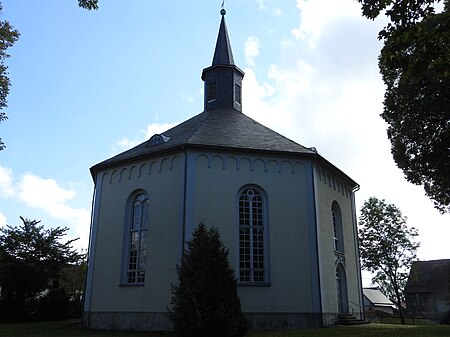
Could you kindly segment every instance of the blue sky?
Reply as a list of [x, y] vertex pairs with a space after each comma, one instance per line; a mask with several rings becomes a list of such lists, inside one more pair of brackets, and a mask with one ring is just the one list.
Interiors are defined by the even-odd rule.
[[[76, 248], [87, 248], [93, 185], [89, 170], [91, 166], [201, 112], [203, 108], [201, 71], [211, 63], [220, 20], [220, 1], [196, 1], [100, 0], [100, 10], [91, 12], [78, 8], [76, 0], [3, 0], [2, 20], [7, 20], [21, 32], [21, 38], [10, 51], [11, 57], [7, 63], [12, 84], [7, 112], [10, 119], [0, 125], [0, 134], [8, 147], [0, 153], [0, 225], [20, 225], [20, 216], [41, 220], [47, 227], [68, 226], [72, 237], [80, 237]], [[409, 219], [408, 224], [419, 229], [421, 245], [419, 256], [421, 260], [450, 258], [447, 242], [450, 235], [450, 215], [441, 216], [424, 195], [422, 188], [407, 183], [391, 158], [386, 126], [381, 117], [384, 86], [378, 73], [377, 58], [381, 45], [376, 35], [384, 23], [383, 17], [372, 22], [362, 18], [358, 3], [353, 0], [312, 0], [308, 1], [243, 0], [226, 2], [226, 18], [236, 63], [246, 73], [243, 85], [243, 113], [305, 146], [315, 146], [320, 154], [339, 167], [362, 186], [356, 197], [358, 210], [371, 195], [396, 204]]]

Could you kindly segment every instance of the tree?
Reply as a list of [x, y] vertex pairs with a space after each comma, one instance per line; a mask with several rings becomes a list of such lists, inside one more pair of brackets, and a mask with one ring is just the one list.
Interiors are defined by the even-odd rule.
[[[6, 113], [1, 110], [7, 107], [7, 96], [9, 92], [10, 85], [10, 81], [8, 75], [8, 68], [5, 63], [6, 60], [10, 55], [5, 52], [9, 47], [13, 46], [18, 39], [20, 35], [18, 31], [11, 26], [8, 21], [0, 21], [0, 123], [7, 119]], [[4, 149], [5, 147], [4, 143], [0, 137], [0, 151]], [[2, 5], [0, 2], [0, 15], [2, 11]]]
[[61, 240], [69, 228], [56, 228], [46, 229], [37, 221], [20, 217], [23, 223], [18, 227], [6, 226], [0, 230], [0, 320], [17, 321], [29, 320], [34, 318], [38, 309], [40, 300], [49, 288], [49, 282], [59, 280], [63, 267], [71, 263], [77, 263], [80, 259], [80, 254], [71, 247], [73, 240], [68, 240], [64, 244]]
[[405, 324], [401, 303], [403, 299], [403, 292], [409, 273], [412, 263], [416, 258], [416, 252], [420, 244], [413, 239], [418, 235], [418, 231], [414, 228], [408, 228], [406, 224], [407, 219], [394, 204], [388, 204], [383, 200], [378, 200], [375, 196], [366, 201], [361, 209], [359, 224], [358, 235], [362, 268], [376, 274], [371, 282], [378, 283], [383, 290], [394, 299], [398, 307], [402, 324]]
[[[398, 167], [402, 169], [408, 182], [418, 185], [423, 185], [426, 195], [433, 201], [435, 206], [441, 213], [450, 212], [450, 133], [450, 0], [358, 0], [362, 5], [362, 13], [367, 18], [374, 19], [383, 11], [390, 21], [379, 33], [379, 38], [385, 42], [379, 57], [379, 69], [386, 87], [382, 117], [388, 124], [387, 133], [391, 143], [391, 152]], [[437, 4], [443, 5], [443, 10], [437, 13], [435, 8]]]
[[[21, 34], [6, 20], [2, 21], [0, 20], [0, 123], [4, 121], [8, 118], [5, 112], [1, 110], [7, 107], [7, 98], [11, 84], [8, 75], [8, 67], [5, 63], [6, 59], [10, 57], [6, 52], [8, 48], [12, 47]], [[79, 7], [89, 10], [94, 10], [98, 9], [98, 0], [78, 0]], [[5, 144], [0, 137], [0, 151], [5, 149]], [[2, 5], [0, 1], [0, 15], [2, 11]]]
[[220, 337], [245, 336], [247, 332], [247, 327], [245, 319], [242, 313], [239, 299], [237, 295], [236, 282], [233, 271], [229, 264], [228, 257], [228, 250], [223, 246], [218, 230], [213, 227], [208, 230], [204, 224], [200, 224], [194, 231], [192, 240], [187, 243], [187, 249], [183, 256], [181, 266], [177, 267], [179, 283], [172, 286], [172, 306], [169, 310], [171, 320], [179, 336], [186, 337], [206, 337], [213, 336]]
[[97, 10], [98, 8], [98, 0], [78, 0], [79, 7], [84, 8], [90, 10]]

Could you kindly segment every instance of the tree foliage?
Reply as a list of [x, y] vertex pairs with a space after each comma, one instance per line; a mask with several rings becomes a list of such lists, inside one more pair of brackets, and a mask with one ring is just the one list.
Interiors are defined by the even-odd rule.
[[398, 306], [403, 325], [404, 321], [401, 308], [401, 302], [403, 299], [403, 292], [409, 273], [412, 263], [416, 258], [416, 252], [420, 244], [413, 239], [418, 236], [418, 231], [414, 228], [408, 228], [406, 224], [407, 219], [394, 204], [388, 204], [383, 200], [372, 197], [366, 201], [361, 209], [359, 224], [358, 235], [362, 268], [376, 274], [371, 281], [377, 283], [387, 295], [394, 299]]
[[186, 337], [232, 337], [245, 336], [247, 331], [246, 321], [242, 313], [239, 299], [237, 295], [236, 282], [233, 271], [229, 264], [228, 257], [228, 250], [223, 246], [218, 230], [213, 227], [208, 230], [204, 224], [200, 224], [194, 232], [192, 240], [187, 243], [187, 249], [183, 257], [181, 267], [178, 267], [179, 284], [172, 286], [172, 298], [170, 311], [170, 318], [179, 336]]
[[84, 8], [90, 10], [96, 10], [99, 8], [98, 5], [98, 0], [78, 0], [79, 7]]
[[[19, 37], [19, 32], [11, 26], [9, 22], [4, 20], [0, 20], [0, 123], [6, 120], [7, 116], [3, 109], [7, 107], [7, 96], [9, 92], [10, 85], [10, 81], [8, 75], [8, 67], [5, 63], [6, 60], [10, 55], [6, 52], [9, 47], [13, 46]], [[5, 147], [4, 143], [0, 137], [0, 151], [4, 149]], [[0, 2], [0, 15], [2, 12], [2, 5]]]
[[18, 227], [7, 226], [0, 229], [0, 320], [17, 321], [34, 319], [42, 301], [46, 291], [52, 290], [51, 282], [58, 281], [65, 266], [80, 261], [80, 254], [71, 247], [73, 240], [69, 240], [65, 242], [60, 242], [69, 228], [56, 228], [46, 229], [35, 220], [26, 219], [21, 217], [22, 225]]
[[[423, 186], [426, 194], [433, 201], [436, 208], [441, 212], [450, 212], [450, 129], [450, 0], [358, 0], [362, 5], [362, 12], [367, 18], [374, 19], [383, 11], [390, 21], [379, 33], [379, 38], [385, 41], [379, 57], [379, 67], [386, 89], [384, 100], [384, 111], [381, 115], [388, 124], [387, 133], [391, 143], [391, 152], [398, 167], [402, 169], [408, 182]], [[444, 7], [440, 12], [435, 11], [438, 4]]]

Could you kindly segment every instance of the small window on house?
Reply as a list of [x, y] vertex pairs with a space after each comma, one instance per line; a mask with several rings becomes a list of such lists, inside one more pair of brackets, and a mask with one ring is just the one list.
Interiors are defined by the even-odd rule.
[[262, 193], [258, 190], [254, 188], [247, 188], [240, 193], [239, 198], [239, 282], [245, 284], [261, 284], [266, 283], [267, 277], [267, 259], [266, 228], [264, 207], [264, 199]]
[[334, 247], [335, 251], [342, 253], [344, 252], [343, 232], [342, 221], [342, 217], [339, 205], [338, 206], [337, 202], [333, 202], [331, 210], [333, 233]]
[[235, 101], [240, 104], [241, 104], [241, 86], [237, 84], [235, 84]]
[[128, 236], [128, 254], [127, 261], [126, 284], [144, 284], [145, 280], [146, 259], [147, 247], [147, 233], [149, 214], [149, 201], [148, 197], [144, 192], [134, 197], [130, 207], [129, 229]]
[[208, 84], [208, 96], [207, 94], [208, 100], [207, 98], [208, 102], [209, 102], [213, 101], [217, 99], [217, 89], [216, 82], [212, 82]]
[[171, 138], [160, 134], [155, 134], [150, 138], [149, 143], [150, 145], [154, 145], [164, 143], [168, 141]]

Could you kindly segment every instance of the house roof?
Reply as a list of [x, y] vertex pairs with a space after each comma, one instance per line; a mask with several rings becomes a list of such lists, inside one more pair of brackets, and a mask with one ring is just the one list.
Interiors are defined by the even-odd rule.
[[233, 109], [216, 109], [203, 112], [188, 120], [160, 134], [168, 140], [154, 145], [150, 140], [142, 143], [131, 149], [119, 154], [90, 168], [93, 173], [100, 169], [138, 159], [181, 148], [193, 148], [197, 147], [230, 150], [237, 150], [309, 155], [316, 155], [316, 152], [293, 141], [266, 127], [240, 112]]
[[395, 306], [393, 302], [386, 297], [378, 288], [363, 288], [363, 294], [371, 304], [378, 306], [388, 306], [390, 307]]
[[[343, 178], [354, 188], [359, 185], [344, 173], [319, 155], [315, 149], [305, 147], [285, 137], [252, 119], [241, 112], [242, 106], [235, 104], [235, 87], [242, 80], [244, 73], [235, 64], [224, 16], [226, 12], [221, 10], [222, 16], [213, 59], [211, 66], [203, 70], [202, 77], [204, 81], [207, 76], [217, 84], [217, 99], [211, 104], [205, 100], [205, 108], [203, 112], [159, 135], [155, 135], [149, 140], [113, 157], [99, 163], [90, 168], [95, 181], [95, 176], [98, 171], [130, 162], [169, 152], [196, 148], [226, 151], [254, 152], [260, 154], [300, 155], [316, 159]], [[154, 141], [154, 136], [159, 138]]]
[[443, 259], [441, 260], [419, 261], [413, 262], [404, 292], [407, 293], [432, 293], [436, 292], [442, 288], [449, 286], [450, 278], [450, 259]]

